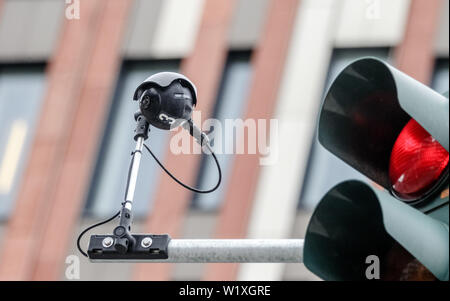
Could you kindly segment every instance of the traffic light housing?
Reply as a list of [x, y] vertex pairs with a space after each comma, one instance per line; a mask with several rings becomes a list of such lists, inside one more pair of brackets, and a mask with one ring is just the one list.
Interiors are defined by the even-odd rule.
[[325, 97], [319, 120], [318, 140], [325, 148], [373, 181], [375, 189], [360, 181], [348, 181], [338, 185], [328, 192], [318, 205], [310, 221], [305, 239], [304, 262], [309, 269], [324, 279], [335, 280], [366, 279], [367, 257], [375, 254], [380, 261], [381, 279], [427, 279], [433, 276], [441, 280], [448, 280], [449, 275], [448, 188], [449, 112], [448, 96], [441, 95], [386, 63], [374, 58], [363, 58], [352, 63], [341, 72], [332, 84]]
[[[441, 280], [448, 280], [449, 251], [448, 236], [448, 226], [444, 223], [417, 210], [385, 193], [379, 193], [363, 182], [350, 180], [339, 184], [328, 192], [320, 202], [314, 212], [309, 223], [305, 239], [304, 254], [304, 263], [308, 269], [323, 279], [328, 280], [367, 280], [368, 258], [374, 255], [379, 259], [381, 280], [426, 280], [435, 277]], [[448, 204], [444, 209], [448, 211]]]

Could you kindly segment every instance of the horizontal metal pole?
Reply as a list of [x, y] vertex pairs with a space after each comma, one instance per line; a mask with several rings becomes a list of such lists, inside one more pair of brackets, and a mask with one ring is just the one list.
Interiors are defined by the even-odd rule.
[[169, 258], [165, 260], [90, 260], [93, 262], [143, 262], [154, 263], [158, 262], [167, 263], [303, 263], [303, 251], [304, 239], [173, 239], [169, 242], [168, 249]]

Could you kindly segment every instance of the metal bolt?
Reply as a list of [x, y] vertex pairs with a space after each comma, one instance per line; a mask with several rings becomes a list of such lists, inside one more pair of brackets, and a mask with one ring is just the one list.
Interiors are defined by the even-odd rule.
[[111, 247], [114, 241], [112, 237], [107, 237], [103, 239], [102, 243], [103, 247], [107, 248]]
[[141, 242], [141, 246], [144, 248], [147, 248], [151, 246], [152, 244], [152, 238], [148, 237], [144, 237], [146, 238], [143, 238]]

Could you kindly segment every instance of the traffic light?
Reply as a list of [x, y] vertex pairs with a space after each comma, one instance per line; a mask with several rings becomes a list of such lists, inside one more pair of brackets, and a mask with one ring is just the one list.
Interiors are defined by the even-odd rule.
[[304, 252], [304, 263], [315, 274], [326, 280], [360, 280], [371, 279], [394, 280], [449, 280], [449, 199], [448, 195], [449, 127], [449, 109], [448, 94], [441, 95], [386, 63], [374, 58], [363, 58], [352, 63], [341, 72], [332, 84], [325, 97], [319, 120], [319, 141], [326, 149], [373, 181], [373, 186], [357, 181], [347, 181], [339, 184], [328, 192], [320, 202], [313, 214], [306, 233]]

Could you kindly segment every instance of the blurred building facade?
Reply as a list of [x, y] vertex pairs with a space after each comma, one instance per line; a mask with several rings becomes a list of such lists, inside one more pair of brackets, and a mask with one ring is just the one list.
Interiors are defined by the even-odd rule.
[[[278, 119], [278, 160], [273, 164], [261, 167], [258, 154], [218, 155], [225, 173], [222, 188], [209, 195], [195, 195], [173, 183], [146, 154], [142, 164], [135, 199], [135, 232], [168, 233], [174, 238], [303, 238], [311, 211], [327, 190], [344, 179], [365, 178], [326, 152], [316, 141], [316, 121], [324, 91], [341, 69], [355, 58], [366, 56], [380, 57], [441, 93], [448, 91], [449, 71], [449, 2], [444, 0], [81, 0], [78, 13], [75, 1], [51, 0], [0, 0], [0, 280], [65, 280], [66, 256], [79, 254], [75, 248], [76, 237], [83, 228], [116, 212], [123, 198], [130, 155], [135, 145], [132, 137], [137, 104], [131, 100], [134, 90], [147, 76], [160, 71], [178, 71], [189, 77], [198, 87], [198, 109], [203, 119]], [[302, 264], [92, 264], [81, 257], [81, 280], [317, 280]], [[215, 180], [215, 165], [200, 155], [174, 155], [169, 148], [170, 133], [152, 129], [148, 142], [154, 151], [176, 175], [192, 185], [211, 186]], [[113, 223], [99, 228], [91, 233], [104, 233], [112, 230]]]

